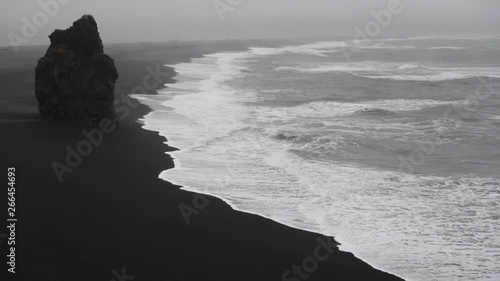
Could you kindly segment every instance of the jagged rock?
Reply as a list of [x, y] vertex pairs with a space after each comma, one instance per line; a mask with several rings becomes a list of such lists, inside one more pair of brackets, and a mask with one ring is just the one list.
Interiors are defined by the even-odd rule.
[[66, 30], [56, 30], [49, 36], [51, 44], [46, 53], [38, 62], [35, 72], [35, 91], [39, 106], [40, 117], [43, 119], [85, 124], [95, 124], [105, 118], [115, 119], [114, 96], [115, 83], [118, 78], [118, 74], [113, 59], [104, 53], [101, 39], [99, 35], [97, 24], [92, 16], [86, 15], [72, 24], [74, 25]]

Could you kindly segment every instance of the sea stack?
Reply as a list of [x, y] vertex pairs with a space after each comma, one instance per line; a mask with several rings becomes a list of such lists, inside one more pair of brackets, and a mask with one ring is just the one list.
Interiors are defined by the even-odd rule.
[[39, 106], [40, 119], [62, 121], [67, 123], [88, 124], [98, 124], [103, 118], [115, 119], [114, 100], [115, 81], [119, 78], [113, 59], [104, 53], [103, 46], [95, 19], [90, 15], [85, 15], [80, 19], [75, 21], [71, 27], [65, 30], [56, 30], [49, 36], [51, 44], [46, 53], [37, 63], [35, 79], [35, 91]]

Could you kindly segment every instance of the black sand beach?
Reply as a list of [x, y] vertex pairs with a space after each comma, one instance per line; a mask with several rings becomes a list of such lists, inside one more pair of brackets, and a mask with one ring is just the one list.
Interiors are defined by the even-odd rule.
[[[79, 142], [87, 139], [81, 131], [85, 128], [38, 120], [37, 105], [33, 88], [36, 60], [44, 54], [46, 47], [23, 48], [17, 56], [5, 55], [11, 50], [1, 50], [2, 64], [0, 68], [0, 126], [2, 133], [2, 169], [6, 175], [7, 167], [16, 167], [16, 208], [18, 219], [16, 227], [16, 280], [71, 280], [78, 281], [101, 280], [118, 280], [113, 273], [125, 271], [131, 280], [171, 280], [402, 280], [391, 275], [374, 269], [351, 254], [322, 246], [330, 239], [321, 235], [290, 228], [261, 217], [232, 210], [227, 204], [217, 198], [209, 197], [208, 205], [196, 215], [191, 216], [187, 225], [178, 208], [181, 203], [192, 206], [196, 194], [184, 191], [157, 178], [160, 172], [173, 166], [172, 160], [164, 152], [168, 150], [164, 139], [155, 133], [143, 130], [137, 120], [149, 112], [149, 108], [132, 99], [129, 113], [112, 133], [104, 135], [103, 142], [81, 161], [73, 172], [64, 174], [62, 184], [58, 180], [51, 165], [55, 161], [64, 163], [68, 146], [75, 148]], [[148, 65], [155, 70], [157, 65], [172, 64], [215, 51], [244, 49], [245, 42], [229, 43], [198, 43], [143, 44], [106, 46], [106, 52], [115, 59], [120, 76], [116, 90], [116, 98], [130, 94], [135, 86], [141, 85]], [[323, 247], [319, 253], [328, 259], [317, 262], [317, 269], [311, 272], [291, 273], [283, 279], [283, 274], [315, 256], [315, 249]], [[0, 245], [4, 259], [8, 248], [4, 241]], [[162, 66], [162, 71], [174, 76], [173, 70]], [[164, 79], [159, 87], [168, 81]]]

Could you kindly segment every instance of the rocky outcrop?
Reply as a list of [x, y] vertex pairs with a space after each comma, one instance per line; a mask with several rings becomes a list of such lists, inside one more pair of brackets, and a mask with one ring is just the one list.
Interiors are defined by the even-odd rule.
[[115, 119], [114, 96], [115, 83], [118, 78], [118, 74], [113, 59], [103, 53], [103, 45], [98, 30], [97, 23], [91, 15], [86, 15], [72, 24], [74, 25], [66, 30], [56, 30], [49, 37], [52, 42], [44, 57], [39, 60], [36, 68], [35, 85], [36, 97], [39, 103], [39, 111], [41, 119], [52, 120], [83, 124], [95, 124], [105, 118]]

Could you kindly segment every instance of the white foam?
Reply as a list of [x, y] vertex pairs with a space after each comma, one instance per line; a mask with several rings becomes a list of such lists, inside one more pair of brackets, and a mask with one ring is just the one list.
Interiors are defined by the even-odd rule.
[[326, 53], [336, 52], [339, 50], [320, 50], [308, 47], [305, 45], [301, 46], [287, 46], [279, 48], [250, 48], [252, 54], [263, 56], [275, 55], [279, 55], [287, 53], [301, 54], [318, 56], [323, 57], [327, 57]]
[[270, 122], [274, 120], [279, 121], [301, 118], [326, 118], [338, 116], [344, 116], [354, 114], [364, 110], [374, 109], [378, 109], [395, 112], [402, 111], [414, 111], [426, 108], [448, 105], [452, 106], [462, 104], [467, 102], [466, 100], [456, 101], [447, 101], [429, 100], [417, 99], [413, 100], [405, 99], [390, 99], [386, 100], [380, 100], [354, 103], [344, 102], [323, 101], [306, 103], [298, 106], [288, 107], [261, 107], [254, 110], [258, 113], [256, 119], [262, 122], [266, 121]]
[[[335, 236], [342, 244], [342, 249], [349, 251], [378, 268], [398, 275], [410, 280], [455, 280], [464, 276], [468, 280], [498, 280], [500, 276], [499, 258], [500, 254], [499, 219], [500, 215], [495, 207], [500, 198], [500, 194], [495, 192], [500, 184], [494, 179], [479, 178], [465, 175], [457, 178], [429, 177], [377, 170], [365, 167], [327, 161], [305, 159], [294, 154], [294, 144], [275, 140], [270, 132], [293, 126], [295, 120], [306, 117], [338, 122], [332, 116], [342, 116], [369, 108], [397, 111], [412, 110], [450, 104], [454, 102], [427, 100], [383, 100], [360, 103], [315, 102], [288, 108], [274, 108], [253, 106], [247, 103], [255, 98], [253, 93], [237, 91], [228, 86], [228, 82], [245, 74], [245, 62], [249, 59], [274, 50], [253, 51], [238, 53], [219, 53], [192, 60], [192, 64], [179, 64], [178, 73], [187, 79], [182, 81], [182, 94], [172, 84], [153, 99], [144, 96], [141, 100], [154, 105], [156, 109], [144, 118], [144, 128], [159, 132], [168, 139], [168, 144], [182, 150], [170, 153], [175, 161], [175, 168], [162, 172], [159, 177], [184, 187], [184, 189], [214, 195], [225, 200], [236, 209], [261, 215], [290, 226]], [[393, 71], [412, 71], [423, 66], [412, 63], [386, 65]], [[354, 130], [353, 126], [346, 123], [344, 130]], [[406, 125], [400, 131], [408, 131], [411, 125]], [[362, 65], [342, 65], [353, 68]], [[325, 49], [332, 47], [322, 44]]]
[[303, 46], [308, 48], [317, 49], [336, 49], [349, 46], [349, 41], [320, 41], [322, 42], [318, 42], [302, 45]]
[[333, 53], [340, 52], [343, 48], [348, 47], [351, 43], [348, 41], [327, 41], [323, 42], [317, 42], [308, 44], [298, 45], [289, 45], [278, 47], [254, 47], [250, 48], [250, 54], [260, 56], [265, 56], [280, 55], [288, 53], [308, 55], [318, 56], [323, 57], [327, 57], [329, 53]]
[[450, 71], [437, 74], [425, 75], [356, 75], [361, 77], [375, 79], [383, 79], [401, 81], [423, 81], [432, 82], [447, 81], [467, 79], [474, 78], [483, 77], [496, 78], [500, 78], [500, 73], [496, 74], [492, 74], [491, 72], [457, 72]]
[[[467, 280], [500, 277], [500, 269], [497, 262], [500, 248], [491, 245], [499, 245], [500, 238], [492, 234], [500, 230], [499, 225], [493, 222], [500, 214], [487, 206], [499, 199], [499, 194], [493, 191], [498, 188], [499, 183], [493, 179], [465, 178], [458, 179], [435, 177], [424, 177], [374, 170], [352, 166], [307, 161], [288, 153], [281, 156], [281, 162], [273, 162], [285, 170], [317, 195], [313, 200], [302, 202], [300, 210], [315, 219], [313, 225], [319, 225], [323, 233], [333, 233], [342, 244], [341, 249], [355, 253], [359, 257], [369, 261], [376, 267], [399, 273], [410, 280], [454, 280], [450, 276], [467, 276]], [[485, 253], [479, 249], [492, 249]], [[483, 253], [480, 257], [478, 251]]]
[[379, 39], [376, 41], [401, 41], [420, 40], [439, 39], [446, 39], [451, 37], [454, 35], [432, 35], [428, 36], [417, 36], [406, 38], [389, 38]]
[[394, 38], [380, 39], [377, 41], [399, 41], [422, 40], [439, 39], [460, 40], [475, 40], [494, 39], [499, 38], [500, 35], [490, 34], [456, 34], [454, 35], [436, 35], [422, 36], [418, 36], [406, 38]]
[[459, 35], [451, 36], [450, 39], [455, 40], [483, 40], [496, 39], [500, 38], [500, 35], [496, 34], [468, 34], [464, 35]]
[[426, 49], [431, 50], [462, 50], [469, 49], [469, 47], [464, 47], [448, 46], [442, 46], [440, 47], [429, 47]]
[[398, 65], [398, 69], [402, 70], [415, 69], [416, 69], [422, 66], [418, 65], [420, 64], [414, 63], [405, 63], [407, 64], [403, 64], [399, 66]]
[[288, 53], [300, 54], [318, 56], [323, 57], [327, 57], [329, 53], [341, 52], [344, 48], [365, 49], [414, 49], [414, 46], [398, 46], [381, 43], [370, 45], [371, 41], [361, 40], [351, 41], [325, 41], [301, 45], [292, 45], [270, 48], [256, 47], [250, 48], [250, 52], [255, 55], [263, 56], [280, 55]]
[[364, 49], [415, 49], [416, 47], [408, 45], [402, 46], [390, 45], [383, 43], [377, 43], [379, 44], [371, 45], [361, 45], [357, 48]]
[[348, 73], [365, 78], [378, 79], [384, 79], [402, 81], [443, 81], [464, 79], [480, 77], [500, 78], [500, 67], [448, 67], [436, 65], [428, 65], [409, 62], [401, 62], [399, 63], [393, 62], [364, 61], [362, 62], [352, 62], [348, 63], [344, 62], [332, 63], [310, 66], [306, 65], [302, 66], [283, 66], [275, 68], [278, 71], [291, 71], [303, 73], [320, 73], [339, 72]]
[[[293, 227], [335, 236], [342, 245], [341, 249], [353, 253], [377, 268], [400, 275], [409, 280], [454, 280], [452, 276], [467, 276], [468, 280], [479, 280], [487, 275], [492, 278], [500, 276], [497, 263], [500, 250], [492, 245], [500, 245], [500, 238], [492, 234], [497, 233], [500, 229], [492, 220], [499, 216], [488, 206], [500, 200], [499, 194], [489, 193], [500, 184], [493, 179], [424, 177], [375, 170], [342, 164], [305, 160], [289, 152], [287, 146], [273, 141], [253, 130], [242, 130], [202, 146], [172, 154], [175, 159], [183, 159], [180, 168], [164, 171], [160, 177], [184, 186], [188, 190], [210, 194], [224, 199], [236, 209], [258, 214]], [[481, 249], [492, 249], [480, 256], [476, 254]]]
[[[235, 62], [247, 58], [248, 53], [219, 53], [205, 56], [199, 59], [194, 59], [192, 64], [180, 64], [176, 72], [183, 76], [199, 80], [188, 82], [183, 82], [175, 84], [169, 84], [167, 89], [159, 92], [159, 98], [153, 100], [147, 96], [138, 97], [142, 100], [148, 100], [149, 105], [153, 107], [159, 104], [166, 110], [157, 110], [152, 112], [145, 117], [145, 129], [156, 131], [167, 137], [171, 146], [183, 149], [199, 145], [211, 140], [227, 135], [231, 131], [239, 129], [246, 126], [238, 120], [244, 115], [245, 108], [233, 102], [235, 91], [223, 85], [224, 82], [242, 75], [244, 68], [238, 66]], [[220, 124], [215, 128], [211, 128], [210, 124]], [[184, 90], [179, 94], [178, 89]]]
[[278, 71], [291, 71], [309, 73], [320, 73], [337, 72], [341, 72], [372, 71], [376, 69], [369, 65], [364, 65], [352, 63], [351, 64], [343, 63], [338, 64], [326, 64], [322, 66], [312, 67], [309, 68], [305, 67], [297, 67], [283, 66], [275, 68]]
[[165, 84], [167, 85], [169, 90], [196, 90], [197, 87], [199, 87], [199, 83], [197, 82], [183, 82], [179, 83], [175, 83]]
[[297, 66], [283, 66], [275, 68], [277, 71], [281, 71], [285, 70], [298, 72], [309, 73], [317, 73], [340, 72], [382, 72], [403, 70], [421, 68], [426, 67], [416, 63], [410, 62], [393, 63], [389, 62], [371, 61], [363, 61], [361, 62], [340, 62], [310, 65], [305, 64]]
[[[288, 45], [277, 47], [260, 47], [250, 48], [250, 52], [255, 55], [264, 56], [280, 55], [289, 53], [327, 57], [329, 53], [342, 51], [346, 48], [354, 49], [358, 51], [365, 49], [390, 49], [414, 49], [417, 47], [410, 45], [402, 45], [404, 46], [386, 44], [385, 42], [412, 41], [435, 39], [457, 39], [468, 40], [497, 38], [499, 36], [489, 35], [439, 35], [437, 36], [425, 36], [406, 38], [396, 38], [361, 40], [333, 41], [322, 41], [300, 45]], [[436, 50], [443, 49], [461, 49], [464, 47], [435, 47], [427, 48]]]

